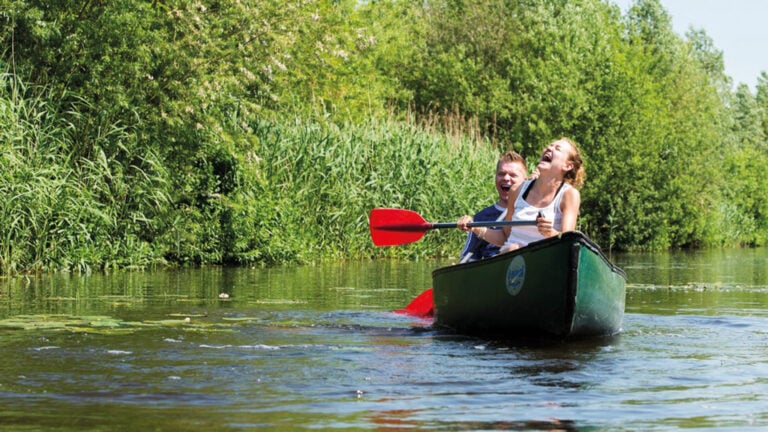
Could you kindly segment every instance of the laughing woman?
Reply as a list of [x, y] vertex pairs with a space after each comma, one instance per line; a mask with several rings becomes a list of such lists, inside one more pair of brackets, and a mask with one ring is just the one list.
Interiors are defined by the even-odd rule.
[[[549, 144], [542, 154], [537, 169], [539, 174], [537, 178], [526, 181], [512, 193], [509, 199], [505, 220], [520, 221], [535, 221], [536, 225], [507, 226], [502, 230], [490, 230], [484, 227], [473, 227], [471, 231], [485, 241], [502, 246], [500, 252], [508, 252], [524, 246], [531, 242], [558, 235], [563, 232], [575, 230], [580, 204], [580, 194], [578, 189], [583, 183], [585, 175], [581, 154], [576, 144], [568, 138], [561, 138]], [[466, 224], [462, 223], [458, 227], [467, 232]]]

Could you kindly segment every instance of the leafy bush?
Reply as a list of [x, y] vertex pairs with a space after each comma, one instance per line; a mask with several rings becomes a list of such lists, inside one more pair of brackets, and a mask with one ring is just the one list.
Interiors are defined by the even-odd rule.
[[157, 263], [250, 265], [351, 257], [450, 255], [456, 252], [463, 236], [457, 231], [428, 232], [423, 241], [401, 248], [374, 249], [368, 238], [367, 215], [373, 206], [412, 208], [432, 220], [452, 221], [493, 201], [492, 170], [496, 155], [510, 146], [534, 160], [548, 141], [563, 135], [576, 139], [584, 153], [587, 171], [579, 227], [599, 243], [611, 249], [651, 249], [765, 244], [768, 231], [767, 189], [762, 176], [768, 129], [768, 76], [762, 75], [754, 95], [744, 85], [732, 90], [719, 52], [703, 31], [693, 30], [683, 38], [675, 34], [659, 0], [637, 0], [626, 15], [604, 0], [361, 2], [352, 0], [147, 2], [138, 0], [87, 2], [10, 0], [0, 10], [0, 97], [1, 179], [0, 221], [5, 227], [0, 272], [56, 268], [146, 267]]

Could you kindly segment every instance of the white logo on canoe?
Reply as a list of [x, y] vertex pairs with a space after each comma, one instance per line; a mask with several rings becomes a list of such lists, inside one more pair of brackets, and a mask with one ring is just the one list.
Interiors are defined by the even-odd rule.
[[515, 296], [521, 291], [525, 278], [525, 261], [523, 256], [519, 255], [512, 260], [507, 268], [506, 281], [506, 288], [510, 295]]

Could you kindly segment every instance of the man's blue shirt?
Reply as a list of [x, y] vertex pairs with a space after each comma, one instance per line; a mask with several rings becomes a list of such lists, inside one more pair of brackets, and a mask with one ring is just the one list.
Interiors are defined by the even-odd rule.
[[[472, 257], [467, 261], [475, 261], [494, 256], [499, 252], [500, 247], [489, 243], [479, 238], [474, 234], [469, 232], [464, 246], [460, 255], [463, 259], [467, 253], [472, 252]], [[474, 215], [473, 220], [477, 222], [496, 221], [501, 215], [505, 209], [494, 204], [483, 209]], [[488, 228], [492, 230], [497, 228]]]

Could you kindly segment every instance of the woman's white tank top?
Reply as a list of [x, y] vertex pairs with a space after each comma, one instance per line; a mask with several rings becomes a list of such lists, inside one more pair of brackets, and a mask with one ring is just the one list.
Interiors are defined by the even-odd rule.
[[[522, 184], [520, 193], [515, 200], [512, 221], [535, 221], [540, 212], [547, 219], [553, 220], [553, 226], [555, 230], [562, 231], [562, 216], [561, 203], [565, 190], [571, 187], [569, 184], [565, 183], [560, 187], [551, 203], [543, 208], [535, 207], [527, 203], [523, 197], [531, 186], [535, 180], [527, 180]], [[521, 247], [533, 242], [545, 238], [539, 233], [536, 225], [521, 225], [511, 227], [509, 236], [502, 248], [506, 248], [513, 244], [517, 244]]]

